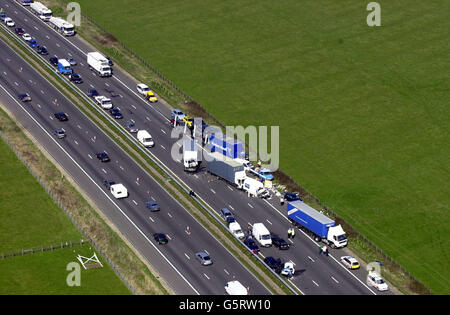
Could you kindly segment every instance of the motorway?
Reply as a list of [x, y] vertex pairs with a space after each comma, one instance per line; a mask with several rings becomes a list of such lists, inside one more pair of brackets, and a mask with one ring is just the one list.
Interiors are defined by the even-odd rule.
[[[178, 139], [170, 136], [173, 129], [169, 123], [171, 108], [162, 100], [155, 104], [150, 104], [135, 91], [136, 81], [116, 67], [112, 78], [99, 78], [86, 66], [86, 52], [96, 51], [77, 36], [67, 38], [60, 35], [31, 13], [25, 8], [13, 1], [0, 0], [0, 4], [19, 26], [23, 27], [38, 43], [46, 46], [49, 52], [46, 60], [53, 55], [63, 58], [71, 56], [79, 63], [74, 67], [75, 71], [83, 77], [84, 83], [78, 86], [83, 92], [94, 87], [102, 94], [111, 98], [115, 107], [119, 107], [124, 115], [124, 119], [119, 123], [123, 124], [127, 119], [133, 119], [139, 129], [147, 129], [152, 135], [157, 145], [149, 151], [169, 168], [215, 210], [225, 207], [229, 208], [243, 228], [256, 222], [263, 222], [270, 231], [285, 237], [287, 229], [292, 226], [286, 216], [286, 208], [281, 206], [275, 201], [252, 198], [202, 169], [196, 174], [186, 174], [181, 163], [173, 160], [170, 153], [173, 145]], [[319, 256], [317, 243], [297, 229], [296, 238], [291, 243], [291, 248], [286, 251], [279, 251], [274, 248], [265, 248], [260, 252], [265, 256], [271, 256], [294, 262], [298, 272], [290, 282], [306, 294], [380, 294], [365, 284], [366, 270], [348, 271], [339, 261], [339, 256], [346, 255], [345, 250], [332, 250], [329, 257]], [[141, 186], [137, 187], [133, 179], [142, 176], [142, 171], [137, 168], [132, 171], [127, 169], [126, 173], [112, 166], [115, 161], [107, 168], [103, 167], [107, 174], [102, 173], [99, 162], [86, 160], [86, 152], [94, 153], [101, 150], [107, 150], [114, 160], [119, 157], [118, 164], [129, 169], [131, 162], [123, 162], [128, 159], [105, 135], [101, 135], [103, 146], [99, 148], [99, 134], [95, 147], [87, 134], [84, 138], [78, 133], [71, 135], [77, 128], [71, 129], [65, 142], [70, 144], [72, 137], [82, 137], [77, 141], [83, 146], [82, 153], [77, 153], [78, 145], [71, 144], [71, 148], [79, 159], [85, 161], [87, 169], [95, 175], [98, 183], [101, 178], [109, 176], [117, 182], [119, 178], [128, 187], [136, 186], [132, 190], [133, 195], [124, 202], [128, 208], [138, 208], [131, 200], [141, 204], [149, 195]], [[158, 202], [181, 208], [168, 196], [163, 198], [159, 194], [164, 194], [160, 187], [153, 182], [150, 195], [157, 196]], [[74, 120], [81, 126], [82, 131], [88, 128], [95, 130], [95, 126], [82, 115], [73, 116], [76, 111], [71, 107], [69, 123]], [[198, 268], [189, 266], [182, 256], [175, 258], [184, 274], [188, 270], [193, 277], [199, 273]], [[197, 277], [196, 282], [204, 290], [214, 292], [210, 282]], [[31, 91], [27, 89], [35, 101], [41, 92], [47, 93], [47, 89], [36, 87]], [[11, 84], [10, 78], [6, 79], [2, 78], [1, 84], [17, 92], [21, 89]], [[150, 229], [150, 221], [141, 214], [136, 213], [137, 220], [145, 222], [142, 228]], [[50, 112], [40, 118], [49, 122], [49, 131], [56, 126], [49, 117]], [[42, 102], [51, 107], [51, 96], [43, 98]], [[173, 237], [183, 237], [182, 226], [179, 230]], [[212, 246], [212, 240], [207, 244], [209, 249], [220, 250]], [[248, 277], [253, 286], [262, 286]], [[239, 264], [236, 262], [232, 269], [235, 274]], [[189, 215], [184, 214], [183, 220], [192, 220]], [[221, 255], [215, 254], [211, 257], [220, 257], [220, 262], [224, 261]], [[151, 179], [146, 177], [145, 183], [150, 185]], [[94, 200], [101, 199], [102, 195], [98, 194]], [[162, 268], [163, 260], [158, 266]], [[179, 209], [180, 214], [185, 210]], [[203, 229], [198, 225], [196, 229]], [[2, 57], [2, 66], [5, 61]], [[179, 217], [175, 222], [181, 221]], [[190, 223], [192, 228], [195, 223]]]
[[[76, 181], [104, 213], [147, 259], [179, 294], [224, 294], [224, 284], [233, 279], [238, 279], [255, 294], [271, 294], [265, 287], [173, 198], [106, 135], [49, 83], [29, 66], [4, 43], [0, 42], [1, 69], [0, 80], [1, 100], [56, 160], [73, 176]], [[102, 184], [105, 178], [114, 180], [123, 184], [128, 188], [130, 196], [124, 199], [115, 200]], [[201, 266], [194, 256], [197, 251], [207, 251], [215, 262], [210, 266]], [[167, 233], [170, 242], [163, 246], [157, 245], [152, 236], [156, 232]], [[155, 199], [161, 207], [161, 211], [152, 213], [145, 207], [144, 203]], [[17, 94], [28, 92], [32, 97], [32, 102], [28, 103], [17, 102]], [[96, 153], [106, 150], [112, 161], [103, 163], [97, 159]], [[67, 135], [65, 139], [57, 139], [52, 132], [58, 128], [65, 128]], [[53, 117], [55, 112], [66, 112], [70, 120], [62, 122]], [[190, 227], [190, 234], [186, 234], [186, 226]], [[138, 176], [140, 180], [136, 182]]]

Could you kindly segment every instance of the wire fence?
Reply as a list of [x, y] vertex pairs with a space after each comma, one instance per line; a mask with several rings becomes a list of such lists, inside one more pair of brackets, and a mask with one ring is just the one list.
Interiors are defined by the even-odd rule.
[[89, 241], [82, 239], [74, 241], [73, 240], [56, 243], [49, 245], [33, 247], [28, 249], [24, 249], [2, 253], [0, 253], [0, 259], [3, 259], [26, 255], [45, 252], [50, 251], [72, 247], [81, 246], [85, 244], [90, 244]]
[[53, 200], [64, 212], [70, 219], [71, 221], [83, 235], [86, 240], [82, 239], [77, 243], [77, 241], [67, 242], [61, 242], [61, 244], [52, 245], [45, 247], [45, 251], [43, 247], [39, 248], [39, 247], [10, 253], [0, 254], [5, 256], [0, 258], [7, 258], [12, 256], [7, 256], [9, 254], [18, 254], [15, 256], [21, 256], [32, 253], [36, 253], [37, 251], [44, 252], [49, 248], [52, 250], [73, 246], [79, 246], [82, 244], [89, 243], [103, 258], [109, 265], [122, 282], [125, 284], [132, 294], [137, 295], [137, 291], [122, 274], [116, 266], [105, 253], [79, 224], [75, 218], [71, 213], [41, 178], [35, 172], [2, 132], [0, 130], [0, 136], [32, 175], [50, 196]]

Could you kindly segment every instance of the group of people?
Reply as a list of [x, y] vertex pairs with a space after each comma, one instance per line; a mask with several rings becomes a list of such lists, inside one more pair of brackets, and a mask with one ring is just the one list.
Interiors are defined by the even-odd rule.
[[327, 249], [326, 245], [325, 245], [322, 247], [319, 246], [319, 254], [320, 254], [324, 253], [327, 257], [329, 253], [328, 251], [328, 247]]
[[295, 229], [293, 228], [289, 228], [288, 231], [288, 238], [292, 238], [292, 240], [295, 236]]

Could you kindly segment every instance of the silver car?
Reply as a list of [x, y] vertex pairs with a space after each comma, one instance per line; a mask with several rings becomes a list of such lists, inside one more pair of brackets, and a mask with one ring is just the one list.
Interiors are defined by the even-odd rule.
[[125, 125], [127, 130], [132, 133], [134, 133], [138, 132], [138, 128], [135, 126], [134, 122], [133, 122], [130, 120], [128, 120]]
[[212, 261], [210, 257], [207, 253], [203, 252], [199, 252], [195, 254], [196, 258], [198, 259], [201, 264], [205, 266], [213, 264], [212, 263]]

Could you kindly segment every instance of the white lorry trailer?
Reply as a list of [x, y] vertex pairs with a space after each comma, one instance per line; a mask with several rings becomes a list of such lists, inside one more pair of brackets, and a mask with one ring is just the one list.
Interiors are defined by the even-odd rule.
[[39, 2], [34, 2], [30, 4], [30, 8], [32, 12], [38, 16], [41, 20], [45, 21], [49, 21], [52, 16], [52, 11], [49, 9], [43, 4]]
[[195, 145], [195, 141], [193, 140], [184, 140], [183, 143], [183, 158], [184, 170], [188, 172], [193, 172], [197, 171], [199, 165], [198, 156], [198, 151]]
[[112, 75], [112, 70], [109, 64], [109, 61], [103, 55], [98, 52], [91, 52], [87, 53], [87, 62], [89, 66], [90, 69], [95, 71], [100, 77], [108, 77]]
[[75, 35], [75, 32], [74, 25], [69, 23], [65, 20], [59, 17], [51, 17], [48, 21], [48, 23], [56, 30], [60, 33], [66, 36], [71, 36]]
[[230, 158], [225, 156], [218, 152], [213, 152], [208, 154], [205, 158], [206, 166], [206, 170], [214, 175], [218, 176], [236, 186], [241, 190], [246, 176], [244, 166]]

